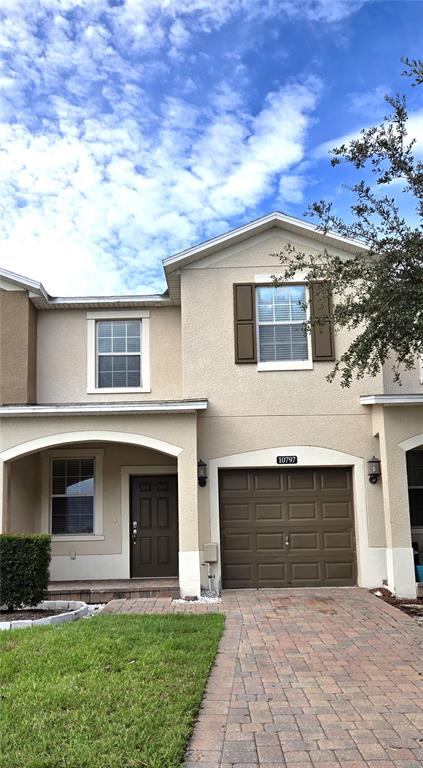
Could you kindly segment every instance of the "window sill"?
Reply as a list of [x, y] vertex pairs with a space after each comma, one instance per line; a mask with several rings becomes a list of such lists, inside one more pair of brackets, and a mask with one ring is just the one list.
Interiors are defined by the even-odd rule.
[[302, 370], [313, 370], [313, 361], [309, 360], [304, 361], [268, 362], [259, 362], [257, 365], [257, 371], [261, 372], [266, 371], [278, 371], [289, 370], [293, 371]]
[[94, 534], [81, 534], [55, 535], [53, 533], [51, 537], [53, 542], [60, 542], [97, 541], [104, 541], [105, 539], [104, 535]]
[[127, 393], [131, 394], [136, 393], [150, 393], [151, 389], [148, 387], [129, 387], [125, 388], [87, 388], [87, 394], [122, 394]]

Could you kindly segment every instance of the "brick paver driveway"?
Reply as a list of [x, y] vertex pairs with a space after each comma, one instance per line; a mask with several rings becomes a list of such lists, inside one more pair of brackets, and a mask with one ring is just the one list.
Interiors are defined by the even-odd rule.
[[[423, 629], [415, 621], [362, 589], [337, 589], [276, 590], [225, 592], [222, 607], [226, 615], [225, 632], [184, 764], [188, 768], [275, 768], [279, 767], [354, 768], [386, 768], [395, 766], [423, 768]], [[173, 610], [177, 608], [163, 599], [153, 610]], [[203, 606], [193, 606], [186, 609], [198, 612]]]

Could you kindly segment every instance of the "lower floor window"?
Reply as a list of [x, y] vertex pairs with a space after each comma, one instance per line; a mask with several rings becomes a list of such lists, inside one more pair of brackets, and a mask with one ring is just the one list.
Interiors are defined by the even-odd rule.
[[95, 458], [61, 458], [52, 460], [51, 465], [51, 530], [53, 534], [92, 534], [94, 530], [94, 500]]

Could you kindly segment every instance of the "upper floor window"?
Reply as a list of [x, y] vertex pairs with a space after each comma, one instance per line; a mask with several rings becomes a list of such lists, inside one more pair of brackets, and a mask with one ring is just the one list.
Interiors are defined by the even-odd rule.
[[269, 365], [274, 363], [289, 364], [308, 363], [310, 356], [309, 340], [305, 327], [307, 319], [307, 290], [305, 285], [285, 285], [276, 287], [272, 286], [261, 286], [256, 289], [257, 312], [258, 356], [258, 362]]
[[108, 393], [112, 394], [150, 392], [149, 327], [150, 313], [148, 309], [127, 309], [87, 312], [87, 393]]
[[102, 320], [96, 323], [97, 382], [98, 388], [128, 388], [141, 386], [141, 320]]

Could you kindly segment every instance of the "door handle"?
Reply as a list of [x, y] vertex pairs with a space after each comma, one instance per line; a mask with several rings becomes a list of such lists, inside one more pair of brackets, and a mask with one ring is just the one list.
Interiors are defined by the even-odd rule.
[[289, 536], [287, 533], [285, 536], [285, 546], [288, 547], [290, 542], [289, 541]]
[[137, 540], [138, 527], [138, 523], [137, 521], [133, 521], [132, 524], [132, 542], [135, 544]]

